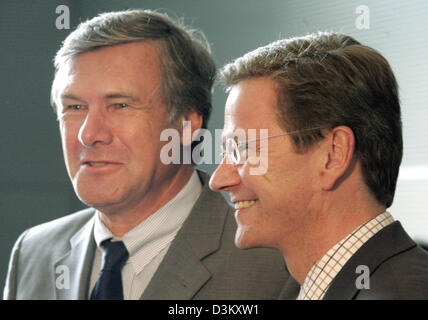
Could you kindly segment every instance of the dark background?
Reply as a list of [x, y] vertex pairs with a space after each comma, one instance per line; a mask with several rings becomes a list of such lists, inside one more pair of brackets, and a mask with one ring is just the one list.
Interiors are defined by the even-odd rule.
[[[427, 213], [423, 201], [428, 192], [428, 147], [426, 93], [428, 69], [426, 59], [428, 55], [427, 26], [428, 6], [426, 1], [345, 1], [336, 1], [234, 0], [106, 1], [97, 0], [87, 1], [28, 0], [2, 1], [0, 7], [0, 185], [0, 289], [4, 286], [10, 252], [14, 242], [21, 232], [30, 227], [62, 216], [84, 207], [76, 198], [64, 166], [57, 122], [49, 102], [50, 88], [54, 73], [52, 60], [62, 41], [79, 23], [101, 12], [132, 8], [159, 9], [173, 17], [183, 17], [185, 24], [202, 29], [212, 45], [213, 54], [219, 67], [248, 51], [277, 39], [322, 30], [340, 31], [351, 34], [359, 40], [380, 50], [391, 63], [401, 87], [405, 145], [405, 156], [397, 192], [397, 197], [391, 212], [395, 217], [400, 219], [411, 235], [421, 242], [428, 240]], [[214, 112], [209, 124], [209, 129], [222, 128], [223, 120], [223, 108], [226, 96], [221, 87], [216, 84], [214, 98]], [[58, 5], [67, 5], [70, 10], [71, 30], [58, 30], [54, 24], [58, 15], [54, 11]], [[370, 30], [360, 30], [355, 26], [356, 8], [363, 3], [370, 8]], [[216, 168], [214, 164], [200, 166], [210, 173]]]

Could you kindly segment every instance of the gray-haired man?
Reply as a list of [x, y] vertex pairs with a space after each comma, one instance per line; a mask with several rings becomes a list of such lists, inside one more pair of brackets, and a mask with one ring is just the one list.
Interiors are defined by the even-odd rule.
[[[160, 158], [160, 152], [165, 143], [160, 140], [161, 131], [168, 128], [180, 129], [183, 121], [190, 121], [192, 133], [205, 126], [211, 110], [211, 90], [215, 75], [215, 66], [207, 48], [183, 28], [164, 15], [141, 10], [103, 14], [82, 24], [67, 37], [55, 60], [56, 74], [52, 89], [52, 100], [58, 116], [66, 166], [78, 198], [91, 208], [27, 230], [18, 239], [12, 253], [4, 297], [8, 299], [276, 299], [288, 277], [280, 257], [268, 249], [241, 251], [233, 247], [234, 222], [230, 209], [221, 196], [210, 191], [207, 185], [208, 176], [195, 170], [191, 164], [164, 164]], [[183, 146], [192, 143], [182, 140]]]

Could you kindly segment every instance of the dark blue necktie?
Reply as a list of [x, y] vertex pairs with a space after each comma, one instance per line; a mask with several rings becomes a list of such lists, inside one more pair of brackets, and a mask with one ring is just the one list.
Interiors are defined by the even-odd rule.
[[124, 300], [121, 272], [129, 256], [128, 252], [122, 241], [112, 242], [109, 240], [102, 241], [101, 245], [104, 249], [101, 269], [99, 277], [92, 292], [90, 299], [93, 300]]

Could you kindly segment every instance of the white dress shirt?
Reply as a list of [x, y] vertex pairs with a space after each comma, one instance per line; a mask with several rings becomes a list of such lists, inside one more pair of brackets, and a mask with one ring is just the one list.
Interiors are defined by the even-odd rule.
[[333, 280], [345, 264], [357, 251], [360, 247], [379, 231], [394, 221], [393, 217], [386, 211], [366, 223], [362, 224], [328, 251], [311, 269], [308, 273], [300, 290], [297, 300], [321, 300], [330, 286]]
[[90, 282], [89, 297], [99, 276], [101, 266], [102, 252], [101, 242], [112, 238], [112, 241], [123, 241], [129, 253], [129, 258], [122, 270], [122, 280], [125, 300], [135, 300], [140, 299], [144, 291], [168, 250], [168, 248], [185, 221], [203, 189], [197, 173], [194, 171], [190, 179], [181, 191], [163, 207], [151, 215], [141, 223], [128, 232], [120, 238], [114, 236], [110, 231], [103, 223], [100, 216], [100, 211], [95, 215], [94, 236], [97, 245]]

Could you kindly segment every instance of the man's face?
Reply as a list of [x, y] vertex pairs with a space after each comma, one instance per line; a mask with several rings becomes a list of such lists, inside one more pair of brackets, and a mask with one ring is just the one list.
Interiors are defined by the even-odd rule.
[[[280, 248], [282, 241], [304, 221], [311, 204], [313, 192], [312, 183], [313, 170], [311, 164], [311, 152], [304, 154], [297, 154], [294, 150], [290, 136], [286, 135], [268, 139], [268, 147], [254, 145], [258, 152], [267, 152], [259, 164], [251, 164], [249, 160], [241, 164], [236, 165], [228, 163], [224, 159], [211, 178], [210, 187], [217, 191], [228, 191], [236, 209], [235, 216], [238, 226], [235, 242], [238, 247], [244, 248], [262, 246]], [[224, 140], [232, 136], [237, 129], [242, 129], [246, 131], [250, 129], [268, 129], [268, 136], [277, 135], [286, 131], [277, 124], [277, 104], [276, 85], [270, 78], [264, 77], [245, 79], [233, 86], [227, 99], [225, 111], [225, 120], [223, 134]], [[266, 173], [262, 175], [251, 174], [250, 169], [255, 166], [261, 166], [266, 169]]]
[[104, 48], [82, 54], [59, 71], [57, 80], [58, 98], [58, 111], [63, 150], [67, 169], [77, 195], [83, 202], [104, 212], [118, 213], [125, 211], [149, 208], [160, 202], [162, 197], [167, 197], [171, 189], [171, 182], [177, 171], [179, 166], [164, 165], [160, 160], [160, 150], [163, 144], [160, 140], [161, 131], [168, 126], [168, 115], [161, 91], [161, 75], [158, 49], [153, 42], [139, 42]]

